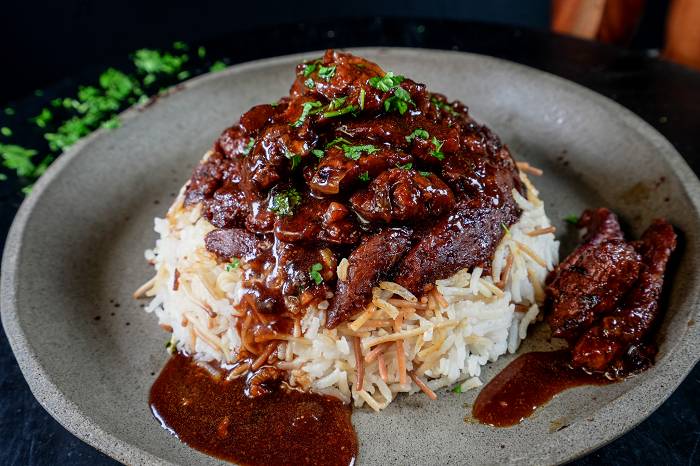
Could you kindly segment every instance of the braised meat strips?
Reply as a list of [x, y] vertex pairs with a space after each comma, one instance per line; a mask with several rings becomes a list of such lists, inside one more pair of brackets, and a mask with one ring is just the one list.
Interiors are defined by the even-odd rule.
[[[322, 58], [299, 64], [289, 96], [273, 104], [257, 105], [244, 114], [238, 123], [224, 131], [203, 162], [196, 168], [185, 192], [185, 205], [201, 204], [203, 216], [218, 229], [208, 234], [205, 246], [222, 261], [240, 260], [249, 294], [246, 306], [257, 306], [281, 320], [295, 320], [308, 304], [329, 300], [326, 324], [330, 329], [344, 322], [369, 302], [372, 288], [381, 280], [394, 280], [420, 296], [435, 279], [446, 278], [462, 268], [480, 265], [488, 269], [490, 259], [506, 228], [516, 222], [521, 214], [512, 196], [514, 188], [526, 195], [510, 152], [489, 129], [475, 122], [460, 102], [448, 102], [444, 96], [428, 92], [424, 85], [383, 70], [374, 63], [352, 55], [328, 50]], [[344, 258], [350, 260], [346, 278], [338, 281], [336, 266]]]
[[651, 331], [659, 316], [659, 303], [666, 268], [670, 257], [676, 246], [676, 235], [672, 226], [664, 220], [655, 220], [638, 241], [627, 243], [615, 215], [606, 208], [584, 211], [577, 226], [586, 229], [582, 244], [549, 275], [546, 289], [549, 312], [548, 320], [554, 336], [566, 338], [570, 345], [573, 366], [616, 377], [643, 370], [653, 363], [656, 350], [651, 339]]

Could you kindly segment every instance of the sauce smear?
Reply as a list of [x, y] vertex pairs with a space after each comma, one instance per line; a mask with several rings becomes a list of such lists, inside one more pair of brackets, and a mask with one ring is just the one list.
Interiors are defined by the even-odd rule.
[[174, 433], [182, 441], [192, 447], [210, 455], [241, 464], [259, 464], [352, 465], [357, 457], [358, 443], [351, 421], [351, 409], [332, 397], [280, 388], [267, 395], [251, 398], [245, 395], [245, 376], [228, 382], [223, 377], [215, 378], [206, 370], [198, 366], [188, 357], [177, 353], [168, 362], [151, 388], [149, 403], [154, 415], [166, 429]]
[[570, 368], [571, 355], [567, 350], [549, 352], [532, 352], [521, 355], [504, 369], [481, 390], [473, 407], [473, 416], [482, 423], [498, 427], [505, 427], [517, 424], [534, 413], [536, 409], [550, 401], [557, 394], [569, 388], [584, 385], [601, 385], [613, 382], [599, 374], [588, 374], [579, 369]]

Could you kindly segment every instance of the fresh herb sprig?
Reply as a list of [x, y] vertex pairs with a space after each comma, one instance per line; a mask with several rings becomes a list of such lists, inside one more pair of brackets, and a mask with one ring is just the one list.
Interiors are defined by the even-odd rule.
[[301, 195], [296, 189], [292, 188], [281, 192], [273, 196], [269, 208], [269, 210], [280, 216], [289, 216], [293, 214], [295, 209], [301, 202]]
[[314, 281], [316, 285], [320, 285], [323, 281], [323, 278], [320, 272], [322, 271], [323, 267], [324, 266], [320, 263], [315, 263], [310, 267], [309, 272], [309, 277]]

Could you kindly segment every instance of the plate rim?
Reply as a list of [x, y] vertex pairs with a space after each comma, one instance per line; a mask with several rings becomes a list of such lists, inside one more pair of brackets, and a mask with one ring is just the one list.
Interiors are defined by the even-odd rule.
[[[23, 246], [22, 241], [32, 209], [40, 202], [47, 187], [59, 177], [64, 168], [107, 131], [100, 129], [79, 141], [61, 156], [36, 183], [31, 193], [21, 205], [9, 229], [3, 253], [0, 278], [0, 314], [9, 344], [33, 395], [46, 411], [73, 435], [116, 460], [131, 464], [174, 464], [104, 430], [67, 397], [48, 375], [20, 324], [17, 297], [20, 285], [16, 278]], [[543, 449], [525, 458], [509, 458], [510, 462], [561, 463], [579, 458], [609, 443], [634, 428], [656, 410], [676, 389], [700, 359], [700, 350], [693, 351], [693, 342], [700, 342], [700, 324], [689, 328], [673, 353], [668, 354], [663, 365], [654, 366], [655, 376], [647, 378], [620, 397], [608, 403], [608, 409], [597, 411], [594, 420], [586, 424], [583, 432], [575, 426], [555, 433]], [[350, 47], [341, 49], [360, 54], [389, 54], [415, 57], [424, 54], [470, 57], [533, 76], [561, 89], [581, 96], [607, 111], [612, 112], [633, 131], [644, 134], [680, 181], [696, 214], [700, 217], [700, 181], [673, 145], [652, 126], [630, 110], [608, 98], [584, 86], [540, 69], [488, 55], [448, 50], [402, 47]], [[323, 51], [309, 51], [234, 64], [224, 71], [202, 75], [179, 84], [173, 93], [183, 92], [217, 79], [279, 64], [302, 60], [323, 54]], [[626, 417], [619, 423], [610, 421], [620, 419], [620, 402], [636, 402], [640, 408], [634, 418]], [[119, 115], [123, 122], [150, 110], [146, 107], [131, 107]], [[577, 438], [576, 449], [558, 449], [558, 445], [566, 444], [569, 437]], [[590, 435], [590, 431], [606, 432], [601, 438]], [[646, 399], [640, 405], [639, 398]]]

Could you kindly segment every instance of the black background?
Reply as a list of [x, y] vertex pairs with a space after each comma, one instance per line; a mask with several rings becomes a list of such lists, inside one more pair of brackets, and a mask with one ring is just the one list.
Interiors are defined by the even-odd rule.
[[[251, 4], [176, 1], [143, 3], [131, 2], [120, 3], [72, 1], [44, 5], [26, 2], [3, 6], [8, 13], [0, 31], [1, 42], [12, 46], [0, 48], [0, 102], [11, 102], [18, 112], [12, 120], [0, 114], [0, 125], [11, 126], [34, 115], [51, 97], [68, 95], [76, 85], [89, 82], [102, 68], [128, 63], [128, 53], [140, 47], [164, 47], [177, 40], [206, 45], [211, 55], [229, 57], [232, 63], [269, 56], [330, 47], [388, 45], [454, 49], [494, 55], [549, 71], [580, 83], [614, 99], [629, 108], [660, 130], [698, 172], [700, 143], [697, 127], [700, 116], [700, 74], [654, 59], [643, 49], [660, 47], [665, 2], [654, 2], [630, 51], [556, 36], [519, 26], [545, 29], [549, 20], [549, 1], [449, 2], [437, 0], [429, 2], [357, 2], [333, 5], [332, 10], [317, 7], [328, 3], [311, 1], [293, 5], [274, 2]], [[0, 332], [0, 464], [109, 464], [113, 461], [81, 442], [57, 424], [34, 400], [9, 349], [5, 334]], [[633, 431], [577, 463], [581, 464], [699, 464], [700, 421], [697, 394], [700, 387], [700, 368], [696, 368], [682, 385], [660, 409]], [[0, 239], [2, 243], [22, 196], [17, 193], [17, 180], [0, 183]], [[509, 24], [511, 26], [452, 21], [456, 19], [477, 19]], [[36, 88], [46, 88], [44, 98], [27, 95]]]

